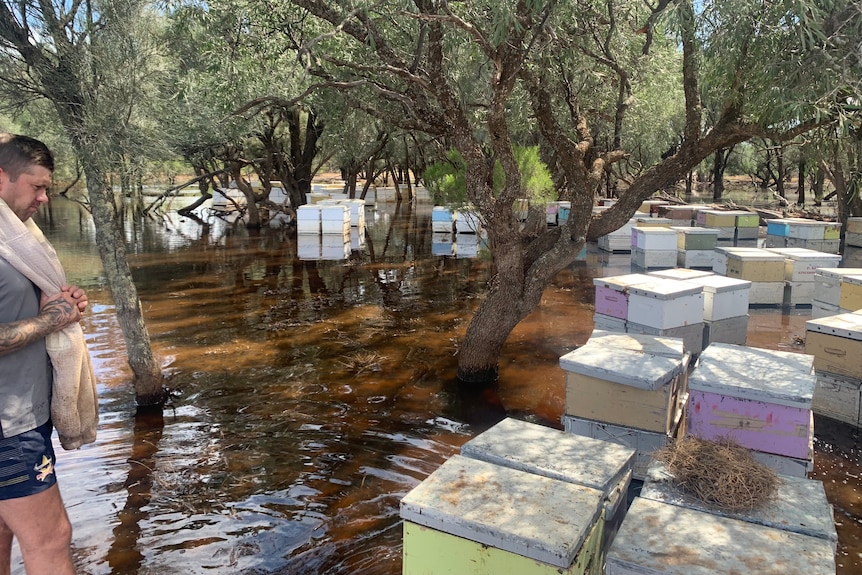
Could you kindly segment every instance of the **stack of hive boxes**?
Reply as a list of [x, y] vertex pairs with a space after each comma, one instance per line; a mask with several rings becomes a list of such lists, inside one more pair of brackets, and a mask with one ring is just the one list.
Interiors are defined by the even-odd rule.
[[674, 226], [670, 228], [677, 232], [677, 265], [684, 268], [713, 269], [715, 258], [715, 250], [718, 238], [718, 230], [710, 228], [690, 226]]
[[780, 218], [767, 220], [767, 232], [764, 246], [768, 248], [783, 247], [800, 247], [828, 253], [838, 253], [840, 241], [840, 223], [819, 221], [802, 218]]
[[706, 506], [679, 488], [670, 472], [655, 462], [650, 468], [639, 497], [635, 498], [620, 532], [607, 556], [607, 575], [718, 573], [752, 573], [778, 575], [834, 574], [837, 539], [832, 510], [820, 481], [780, 475], [775, 496], [763, 505], [752, 510], [728, 511]]
[[671, 225], [685, 227], [691, 226], [694, 220], [694, 210], [692, 206], [688, 205], [676, 205], [668, 204], [657, 207], [658, 217], [666, 218], [672, 221]]
[[736, 231], [735, 238], [738, 242], [751, 241], [756, 241], [759, 236], [759, 231], [760, 217], [757, 213], [740, 210], [736, 216]]
[[845, 234], [845, 246], [862, 247], [862, 217], [851, 217], [847, 219]]
[[450, 256], [455, 254], [455, 245], [453, 241], [453, 233], [455, 226], [455, 221], [458, 216], [458, 212], [448, 207], [442, 206], [436, 206], [432, 208], [431, 216], [432, 232], [432, 255]]
[[563, 422], [566, 432], [621, 444], [635, 449], [634, 477], [642, 480], [653, 451], [667, 444], [668, 440], [684, 431], [688, 365], [690, 357], [681, 339], [594, 331], [586, 344], [560, 358], [560, 365], [566, 374], [566, 407]]
[[742, 212], [736, 211], [706, 209], [697, 211], [696, 226], [705, 227], [718, 230], [718, 240], [734, 240], [736, 233], [736, 225], [737, 217]]
[[721, 276], [708, 271], [685, 269], [674, 269], [652, 272], [648, 274], [700, 285], [703, 289], [703, 349], [713, 342], [731, 343], [742, 345], [746, 343], [748, 320], [749, 290], [751, 285], [750, 281]]
[[858, 310], [862, 308], [862, 300], [860, 292], [862, 288], [862, 268], [817, 268], [814, 274], [814, 292], [812, 302], [812, 318], [819, 318]]
[[632, 230], [632, 265], [642, 269], [659, 268], [674, 268], [677, 264], [677, 233], [666, 226], [645, 227], [638, 223]]
[[339, 203], [327, 203], [320, 202], [301, 206], [297, 210], [298, 256], [302, 259], [344, 259], [349, 256], [351, 249], [351, 206]]
[[862, 313], [854, 312], [813, 319], [806, 322], [805, 353], [813, 355], [816, 378], [816, 386], [814, 394], [814, 406], [817, 412], [832, 418], [858, 427], [862, 426], [862, 363]]
[[813, 468], [813, 448], [814, 426], [812, 403], [816, 378], [812, 369], [814, 357], [809, 355], [760, 349], [730, 344], [718, 343], [709, 346], [700, 356], [689, 377], [689, 400], [687, 430], [690, 435], [709, 440], [731, 439], [750, 450], [755, 458], [782, 474], [803, 477]]
[[[339, 205], [348, 206], [350, 213], [350, 245], [352, 250], [358, 250], [364, 244], [365, 232], [365, 201], [361, 199], [337, 198], [330, 198], [317, 203], [321, 206], [334, 205]], [[339, 247], [334, 239], [330, 238], [329, 244], [333, 245], [336, 249]]]
[[820, 268], [834, 268], [838, 266], [842, 259], [840, 255], [821, 252], [804, 248], [769, 248], [768, 251], [782, 255], [785, 259], [785, 283], [783, 303], [789, 306], [811, 306], [814, 299], [815, 285], [814, 279], [816, 271]]
[[636, 226], [637, 222], [634, 217], [620, 228], [598, 238], [597, 241], [598, 248], [604, 251], [612, 253], [628, 253], [632, 251], [633, 239], [632, 231]]
[[750, 281], [749, 305], [780, 305], [784, 302], [785, 272], [785, 257], [765, 249], [746, 247], [717, 247], [716, 252], [715, 264], [713, 268], [715, 272], [728, 277]]
[[699, 284], [660, 277], [650, 274], [625, 274], [627, 275], [593, 279], [596, 290], [594, 324], [595, 328], [621, 332], [681, 338], [689, 353], [695, 354], [703, 349], [703, 288]]
[[403, 575], [428, 575], [459, 574], [492, 575], [507, 573], [529, 575], [602, 575], [605, 552], [626, 508], [626, 492], [631, 476], [633, 450], [601, 441], [580, 440], [559, 431], [511, 419], [507, 419], [463, 445], [461, 455], [454, 455], [402, 499], [399, 511], [403, 520]]

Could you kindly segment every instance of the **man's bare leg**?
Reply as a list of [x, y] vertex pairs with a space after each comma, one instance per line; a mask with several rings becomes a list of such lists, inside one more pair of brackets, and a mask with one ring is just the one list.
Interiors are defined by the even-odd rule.
[[0, 518], [0, 575], [10, 575], [11, 569], [11, 551], [13, 539], [13, 534], [6, 524]]
[[[25, 497], [0, 501], [0, 519], [17, 539], [28, 575], [75, 575], [70, 549], [72, 529], [57, 484], [42, 492]], [[7, 563], [10, 551], [6, 551]], [[11, 536], [9, 540], [11, 546]]]

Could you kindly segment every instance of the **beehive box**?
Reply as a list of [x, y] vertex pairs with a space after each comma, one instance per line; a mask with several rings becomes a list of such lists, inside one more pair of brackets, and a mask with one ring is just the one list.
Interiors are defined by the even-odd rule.
[[437, 233], [452, 233], [454, 229], [454, 224], [457, 212], [449, 208], [441, 206], [436, 206], [432, 208], [431, 220], [432, 218], [432, 232]]
[[567, 373], [577, 374], [634, 388], [651, 391], [658, 390], [670, 382], [673, 377], [684, 373], [687, 366], [687, 357], [670, 357], [653, 353], [641, 352], [623, 347], [611, 347], [601, 338], [590, 340], [584, 345], [560, 357], [559, 366]]
[[604, 494], [603, 509], [605, 522], [602, 547], [606, 550], [625, 514], [627, 494], [632, 475], [635, 450], [612, 443], [584, 437], [577, 437], [559, 430], [511, 418], [506, 418], [461, 446], [461, 455], [499, 465], [595, 489]]
[[455, 245], [453, 241], [453, 234], [451, 232], [432, 232], [432, 255], [439, 256], [450, 256], [455, 255]]
[[480, 245], [480, 238], [479, 234], [467, 233], [460, 233], [455, 235], [455, 247], [454, 249], [456, 258], [474, 258], [478, 256]]
[[688, 430], [691, 435], [710, 440], [729, 438], [750, 449], [778, 455], [802, 459], [808, 457], [814, 433], [811, 406], [816, 377], [809, 371], [814, 358], [810, 357], [800, 359], [798, 354], [723, 344], [712, 344], [701, 354], [689, 379], [689, 411]]
[[819, 538], [769, 527], [644, 498], [636, 497], [607, 556], [606, 575], [713, 575], [722, 574], [793, 575], [835, 575], [836, 566], [831, 543]]
[[666, 227], [636, 227], [632, 229], [633, 239], [633, 246], [647, 251], [660, 250], [676, 251], [677, 247], [676, 232]]
[[839, 306], [840, 308], [854, 311], [862, 309], [862, 275], [843, 275], [841, 281], [840, 287]]
[[646, 477], [646, 473], [654, 452], [667, 445], [670, 439], [667, 434], [652, 432], [581, 418], [566, 414], [562, 416], [564, 432], [609, 442], [635, 449], [635, 458], [632, 471], [633, 478], [641, 481]]
[[321, 230], [321, 223], [320, 210], [318, 206], [306, 204], [298, 207], [296, 211], [297, 217], [297, 233], [301, 235], [308, 234], [320, 234]]
[[707, 276], [691, 278], [690, 282], [702, 286], [703, 292], [704, 321], [716, 321], [734, 317], [748, 315], [750, 283], [749, 281], [712, 274]]
[[795, 458], [757, 451], [752, 451], [751, 453], [754, 459], [772, 469], [779, 474], [797, 477], [806, 478], [814, 468], [813, 437], [811, 447], [809, 454], [806, 458]]
[[838, 253], [840, 245], [840, 240], [836, 239], [827, 239], [819, 240], [803, 239], [788, 237], [786, 240], [786, 246], [789, 247], [805, 248], [826, 253]]
[[766, 221], [767, 227], [767, 235], [782, 237], [787, 237], [789, 234], [790, 224], [794, 221], [800, 218], [777, 218], [775, 219], [770, 219]]
[[626, 333], [678, 338], [683, 341], [686, 351], [692, 354], [698, 354], [704, 347], [704, 322], [694, 323], [682, 326], [663, 329], [627, 321], [625, 327]]
[[658, 211], [659, 206], [663, 206], [668, 204], [668, 202], [663, 200], [645, 200], [637, 210], [637, 212], [648, 214], [650, 214], [654, 211]]
[[635, 220], [631, 218], [628, 222], [618, 229], [597, 239], [597, 244], [600, 249], [607, 252], [615, 253], [630, 252], [632, 247], [633, 235], [632, 231], [635, 226]]
[[736, 228], [737, 211], [711, 210], [700, 210], [697, 215], [697, 223], [705, 227], [712, 228]]
[[588, 343], [614, 348], [640, 352], [673, 359], [681, 362], [686, 361], [689, 354], [684, 345], [684, 341], [680, 338], [628, 333], [622, 333], [595, 328], [591, 333]]
[[629, 304], [627, 320], [633, 323], [663, 329], [703, 323], [703, 287], [687, 282], [681, 282], [659, 278], [653, 278], [650, 282], [636, 284], [629, 287]]
[[616, 332], [626, 332], [626, 320], [619, 318], [599, 313], [595, 313], [593, 317], [594, 325], [594, 329], [611, 331]]
[[862, 379], [845, 377], [820, 370], [817, 375], [813, 401], [813, 409], [817, 414], [858, 427], [862, 427]]
[[727, 266], [726, 271], [723, 275], [729, 277], [748, 280], [754, 282], [782, 282], [783, 289], [785, 261], [783, 256], [764, 250], [748, 252], [734, 251], [727, 252]]
[[815, 292], [815, 284], [813, 281], [799, 282], [791, 282], [789, 281], [785, 283], [783, 304], [789, 306], [808, 306], [812, 305]]
[[835, 268], [839, 266], [842, 259], [840, 255], [821, 252], [804, 248], [772, 248], [767, 251], [781, 255], [785, 258], [785, 281], [796, 282], [813, 282], [816, 270], [822, 268]]
[[741, 210], [737, 212], [736, 219], [736, 228], [759, 228], [760, 220], [760, 216], [756, 213]]
[[628, 314], [629, 290], [631, 286], [641, 283], [652, 281], [652, 277], [645, 274], [625, 274], [625, 275], [602, 278], [594, 278], [593, 282], [595, 287], [595, 309], [596, 313], [626, 320]]
[[846, 275], [862, 275], [862, 268], [821, 268], [816, 270], [814, 275], [815, 287], [815, 300], [821, 302], [835, 306], [840, 306], [841, 294], [841, 278]]
[[686, 268], [671, 268], [671, 269], [652, 271], [645, 275], [680, 281], [690, 280], [694, 278], [701, 278], [707, 276], [715, 276], [711, 271], [701, 270], [697, 270]]
[[699, 269], [713, 270], [715, 259], [715, 250], [677, 250], [677, 266], [681, 267]]
[[847, 231], [845, 235], [845, 243], [847, 246], [858, 247], [862, 247], [862, 233], [853, 232]]
[[558, 224], [562, 224], [569, 220], [571, 212], [571, 201], [558, 201], [558, 212], [557, 216]]
[[805, 353], [814, 356], [814, 368], [819, 372], [823, 371], [847, 377], [862, 379], [862, 314], [850, 313], [845, 313], [837, 315], [809, 320], [806, 324]]
[[669, 228], [674, 222], [668, 218], [644, 216], [639, 216], [635, 218], [636, 222], [636, 227], [643, 228]]
[[455, 229], [456, 233], [465, 234], [474, 234], [479, 232], [482, 227], [478, 213], [476, 211], [468, 209], [462, 209], [455, 213]]
[[847, 233], [862, 234], [862, 217], [848, 217], [847, 220], [845, 229]]
[[749, 291], [749, 306], [762, 305], [782, 305], [784, 301], [785, 282], [780, 281], [778, 282], [752, 282]]
[[319, 203], [315, 205], [319, 207], [321, 222], [321, 232], [324, 234], [338, 234], [340, 235], [349, 234], [350, 226], [350, 210], [348, 206], [342, 205], [334, 205], [326, 203]]
[[722, 275], [727, 275], [727, 268], [728, 258], [733, 254], [758, 254], [762, 252], [761, 248], [732, 246], [719, 246], [714, 249], [715, 255], [714, 264], [713, 268], [715, 273]]
[[787, 237], [810, 240], [821, 240], [825, 239], [826, 228], [831, 225], [831, 223], [804, 219], [800, 218], [789, 221]]
[[680, 226], [674, 226], [670, 228], [677, 233], [677, 249], [684, 250], [712, 250], [716, 247], [718, 235], [718, 230], [704, 227]]
[[[829, 304], [813, 299], [811, 303], [811, 319], [817, 319], [848, 312], [848, 310], [842, 310], [836, 305]], [[815, 290], [815, 298], [817, 294]]]
[[322, 252], [321, 239], [318, 231], [318, 233], [314, 235], [310, 234], [298, 234], [297, 239], [297, 257], [302, 260], [320, 260]]
[[707, 504], [681, 487], [673, 475], [662, 462], [654, 461], [650, 466], [640, 494], [643, 498], [709, 513], [813, 537], [827, 541], [835, 553], [838, 539], [834, 521], [832, 507], [829, 502], [822, 482], [793, 476], [779, 475], [775, 495], [762, 505], [753, 509], [734, 511], [722, 509]]
[[787, 236], [779, 236], [767, 234], [764, 240], [764, 248], [782, 248], [787, 247]]
[[714, 343], [724, 343], [740, 345], [745, 345], [747, 338], [747, 331], [749, 316], [747, 315], [732, 317], [715, 321], [704, 321], [704, 348]]
[[455, 454], [403, 498], [400, 505], [400, 514], [403, 520], [403, 575], [465, 574], [470, 575], [522, 574], [529, 575], [584, 574], [597, 575], [601, 573], [601, 545], [604, 520], [601, 513], [604, 496], [599, 490], [461, 456]]
[[693, 219], [694, 212], [692, 206], [684, 205], [663, 205], [658, 207], [658, 214], [660, 217], [667, 218], [676, 222], [689, 222], [683, 225], [690, 225]]
[[632, 248], [631, 265], [635, 268], [643, 270], [659, 268], [671, 268], [676, 267], [677, 255], [676, 250], [654, 250], [638, 248], [633, 246]]

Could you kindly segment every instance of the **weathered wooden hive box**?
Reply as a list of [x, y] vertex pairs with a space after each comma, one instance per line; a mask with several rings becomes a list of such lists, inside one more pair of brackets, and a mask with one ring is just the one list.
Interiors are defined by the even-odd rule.
[[779, 474], [776, 492], [766, 503], [753, 509], [737, 511], [724, 510], [708, 505], [678, 485], [674, 477], [663, 463], [654, 460], [650, 465], [640, 493], [641, 497], [648, 499], [727, 517], [769, 527], [814, 537], [828, 542], [835, 554], [838, 539], [831, 505], [828, 501], [822, 481]]
[[749, 252], [733, 251], [727, 253], [727, 268], [724, 275], [735, 278], [748, 280], [752, 282], [779, 282], [783, 289], [785, 258], [781, 255], [764, 250], [758, 250]]
[[851, 217], [847, 219], [845, 231], [845, 244], [851, 246], [858, 247], [862, 247], [862, 217]]
[[651, 281], [652, 277], [645, 274], [625, 274], [625, 275], [602, 278], [594, 278], [593, 282], [595, 287], [595, 309], [596, 313], [605, 315], [625, 320], [628, 316], [629, 294], [629, 288], [634, 285]]
[[747, 574], [768, 575], [834, 575], [836, 567], [831, 545], [828, 541], [810, 536], [756, 524], [644, 498], [638, 496], [633, 502], [618, 534], [607, 555], [606, 575], [728, 575]]
[[631, 479], [636, 450], [609, 442], [594, 439], [511, 418], [507, 418], [470, 440], [461, 447], [461, 455], [499, 465], [595, 489], [603, 493], [604, 530], [602, 548], [607, 549], [624, 517], [627, 504], [627, 494]]
[[560, 573], [575, 575], [598, 575], [602, 573], [601, 549], [604, 520], [602, 512], [605, 495], [596, 489], [455, 454], [403, 498], [400, 505], [400, 514], [403, 520], [403, 575], [556, 575]]
[[454, 224], [457, 212], [449, 208], [442, 206], [436, 206], [432, 208], [431, 218], [432, 222], [432, 232], [441, 233], [452, 233], [454, 229]]
[[813, 366], [815, 370], [858, 379], [862, 378], [862, 314], [854, 313], [845, 313], [806, 321], [805, 353], [814, 356]]
[[715, 248], [715, 253], [714, 272], [721, 275], [727, 275], [727, 265], [730, 254], [751, 253], [756, 254], [762, 251], [760, 248], [740, 246], [719, 246]]
[[820, 415], [858, 427], [862, 427], [862, 379], [844, 376], [820, 370], [816, 374], [817, 378], [813, 401], [813, 409]]
[[814, 433], [812, 401], [816, 378], [812, 370], [813, 357], [809, 355], [753, 348], [729, 344], [712, 344], [701, 354], [689, 378], [688, 434], [710, 440], [730, 439], [749, 449], [800, 460], [811, 460]]
[[[686, 370], [688, 366], [688, 356], [681, 353], [679, 357], [668, 357], [612, 345], [613, 340], [604, 338], [591, 339], [585, 345], [561, 357], [560, 366], [566, 373], [566, 413], [580, 418], [626, 426], [648, 431], [663, 433], [671, 432], [681, 408], [680, 401], [686, 393]], [[681, 352], [682, 341], [663, 338], [674, 343]], [[619, 334], [625, 338], [629, 334]]]
[[664, 329], [703, 323], [703, 288], [697, 284], [654, 277], [650, 282], [631, 285], [629, 291], [628, 321], [645, 326]]
[[718, 230], [710, 228], [686, 226], [675, 226], [670, 228], [677, 232], [677, 250], [692, 250], [696, 251], [701, 250], [714, 250], [717, 244], [718, 234]]
[[633, 217], [628, 222], [618, 229], [608, 234], [601, 236], [597, 239], [597, 245], [601, 250], [613, 253], [631, 252], [633, 241], [632, 231], [635, 227], [636, 221]]
[[645, 200], [637, 210], [637, 212], [642, 213], [648, 214], [657, 213], [660, 207], [668, 204], [668, 202], [663, 200]]
[[694, 211], [690, 205], [671, 205], [669, 204], [657, 207], [659, 217], [667, 218], [673, 221], [675, 225], [690, 226], [693, 220], [694, 215]]
[[636, 223], [636, 227], [641, 228], [668, 228], [674, 223], [669, 218], [645, 216], [635, 216]]

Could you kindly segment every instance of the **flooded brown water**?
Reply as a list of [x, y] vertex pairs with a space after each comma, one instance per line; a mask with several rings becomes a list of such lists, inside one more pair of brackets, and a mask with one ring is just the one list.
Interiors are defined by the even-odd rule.
[[[58, 250], [72, 280], [88, 288], [92, 308], [84, 326], [100, 382], [101, 421], [98, 442], [74, 452], [58, 451], [58, 474], [74, 528], [74, 552], [81, 574], [400, 574], [401, 534], [399, 499], [476, 434], [508, 415], [558, 427], [564, 404], [564, 379], [557, 358], [586, 341], [592, 329], [593, 277], [629, 272], [628, 258], [592, 251], [561, 274], [547, 290], [540, 307], [512, 333], [501, 359], [498, 387], [469, 393], [455, 384], [458, 342], [488, 278], [487, 257], [434, 257], [429, 204], [367, 207], [368, 240], [345, 261], [301, 260], [302, 245], [281, 230], [248, 231], [214, 219], [205, 227], [172, 214], [161, 221], [126, 226], [133, 272], [155, 348], [171, 378], [177, 396], [163, 414], [137, 414], [122, 338], [100, 271], [91, 222], [75, 205], [58, 199], [37, 219]], [[814, 478], [824, 481], [834, 507], [839, 533], [839, 575], [862, 573], [859, 437], [850, 427], [818, 419]], [[808, 310], [753, 309], [749, 326], [749, 345], [802, 352], [793, 339], [804, 335]], [[17, 559], [12, 573], [24, 573]]]

